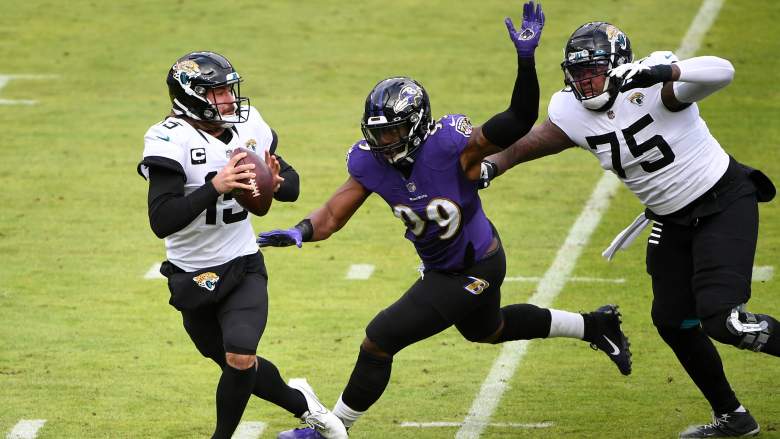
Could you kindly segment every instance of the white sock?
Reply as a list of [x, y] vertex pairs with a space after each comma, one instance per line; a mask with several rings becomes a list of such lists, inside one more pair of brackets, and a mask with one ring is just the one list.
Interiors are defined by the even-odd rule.
[[734, 411], [740, 413], [745, 413], [746, 411], [746, 410], [743, 405], [741, 405]]
[[342, 396], [340, 395], [338, 400], [332, 411], [337, 417], [341, 419], [346, 428], [350, 428], [365, 412], [356, 411], [345, 404], [342, 399]]
[[584, 335], [584, 319], [581, 314], [558, 310], [553, 309], [549, 309], [551, 316], [550, 332], [549, 333], [548, 338], [557, 337], [565, 337], [583, 339]]

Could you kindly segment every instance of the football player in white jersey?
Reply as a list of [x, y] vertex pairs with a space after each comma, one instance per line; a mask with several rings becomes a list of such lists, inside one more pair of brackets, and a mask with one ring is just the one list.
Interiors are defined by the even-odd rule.
[[239, 181], [252, 175], [253, 164], [235, 165], [246, 153], [229, 158], [231, 151], [238, 147], [248, 148], [264, 156], [276, 182], [274, 198], [279, 201], [296, 201], [299, 191], [298, 174], [276, 154], [277, 136], [240, 92], [241, 77], [226, 58], [213, 52], [192, 52], [177, 60], [168, 73], [167, 82], [173, 110], [165, 120], [152, 126], [146, 133], [143, 159], [138, 166], [139, 173], [149, 181], [148, 203], [151, 228], [158, 237], [165, 239], [167, 258], [160, 270], [168, 279], [171, 305], [181, 312], [185, 329], [200, 353], [214, 362], [223, 370], [216, 389], [216, 425], [212, 438], [230, 438], [238, 424], [251, 394], [278, 405], [314, 427], [326, 438], [347, 437], [340, 421], [322, 405], [307, 386], [288, 386], [273, 363], [255, 353], [266, 324], [268, 311], [267, 274], [262, 254], [258, 251], [248, 213], [230, 196], [233, 189], [252, 189]]
[[751, 436], [759, 433], [759, 426], [749, 412], [738, 401], [725, 376], [720, 358], [711, 340], [776, 356], [780, 355], [780, 329], [774, 317], [747, 311], [758, 228], [757, 202], [771, 200], [776, 192], [772, 183], [763, 173], [738, 163], [725, 152], [700, 117], [697, 102], [729, 84], [735, 71], [729, 61], [709, 55], [679, 61], [672, 52], [656, 52], [635, 63], [628, 37], [616, 27], [606, 22], [589, 22], [578, 28], [568, 40], [562, 65], [567, 88], [552, 95], [546, 120], [509, 148], [483, 161], [483, 184], [517, 164], [578, 146], [594, 154], [604, 169], [614, 172], [647, 208], [635, 223], [654, 221], [647, 249], [647, 270], [652, 278], [653, 292], [652, 319], [662, 339], [672, 348], [678, 359], [713, 408], [713, 422], [691, 427], [680, 434], [686, 438]]

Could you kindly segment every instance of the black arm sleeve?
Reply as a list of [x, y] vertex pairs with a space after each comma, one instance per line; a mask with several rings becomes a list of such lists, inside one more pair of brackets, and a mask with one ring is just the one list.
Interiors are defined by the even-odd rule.
[[280, 186], [279, 190], [274, 195], [274, 200], [285, 202], [292, 202], [296, 201], [299, 195], [300, 188], [299, 175], [295, 169], [278, 155], [275, 156], [279, 162], [281, 167], [280, 172], [280, 176], [285, 179]]
[[283, 202], [292, 202], [296, 201], [299, 195], [300, 187], [299, 175], [295, 169], [289, 164], [283, 160], [281, 156], [275, 154], [278, 144], [278, 138], [277, 133], [271, 129], [273, 138], [270, 148], [270, 153], [275, 155], [280, 164], [280, 176], [285, 179], [276, 193], [274, 193], [274, 199]]
[[192, 222], [204, 210], [215, 203], [220, 194], [209, 181], [188, 195], [184, 196], [184, 175], [167, 168], [155, 166], [149, 166], [149, 175], [148, 210], [151, 228], [157, 237], [164, 238], [182, 229]]
[[506, 148], [530, 131], [538, 116], [538, 112], [540, 93], [534, 58], [522, 58], [518, 56], [518, 69], [509, 108], [505, 111], [494, 116], [482, 126], [483, 135], [493, 144], [502, 148]]

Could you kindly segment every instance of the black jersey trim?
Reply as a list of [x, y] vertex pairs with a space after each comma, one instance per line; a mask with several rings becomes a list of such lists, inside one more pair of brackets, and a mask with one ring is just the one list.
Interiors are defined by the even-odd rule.
[[152, 166], [164, 168], [180, 174], [184, 177], [186, 177], [185, 171], [180, 163], [172, 159], [159, 156], [147, 156], [137, 166], [137, 171], [140, 176], [146, 179], [141, 170], [142, 165], [143, 166], [151, 167]]

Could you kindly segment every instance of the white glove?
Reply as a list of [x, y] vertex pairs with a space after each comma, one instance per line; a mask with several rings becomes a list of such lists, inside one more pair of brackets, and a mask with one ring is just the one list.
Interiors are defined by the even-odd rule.
[[619, 66], [608, 71], [608, 76], [613, 77], [621, 78], [624, 80], [624, 84], [630, 81], [630, 79], [640, 71], [648, 71], [651, 69], [649, 67], [643, 64], [637, 63], [627, 63]]

